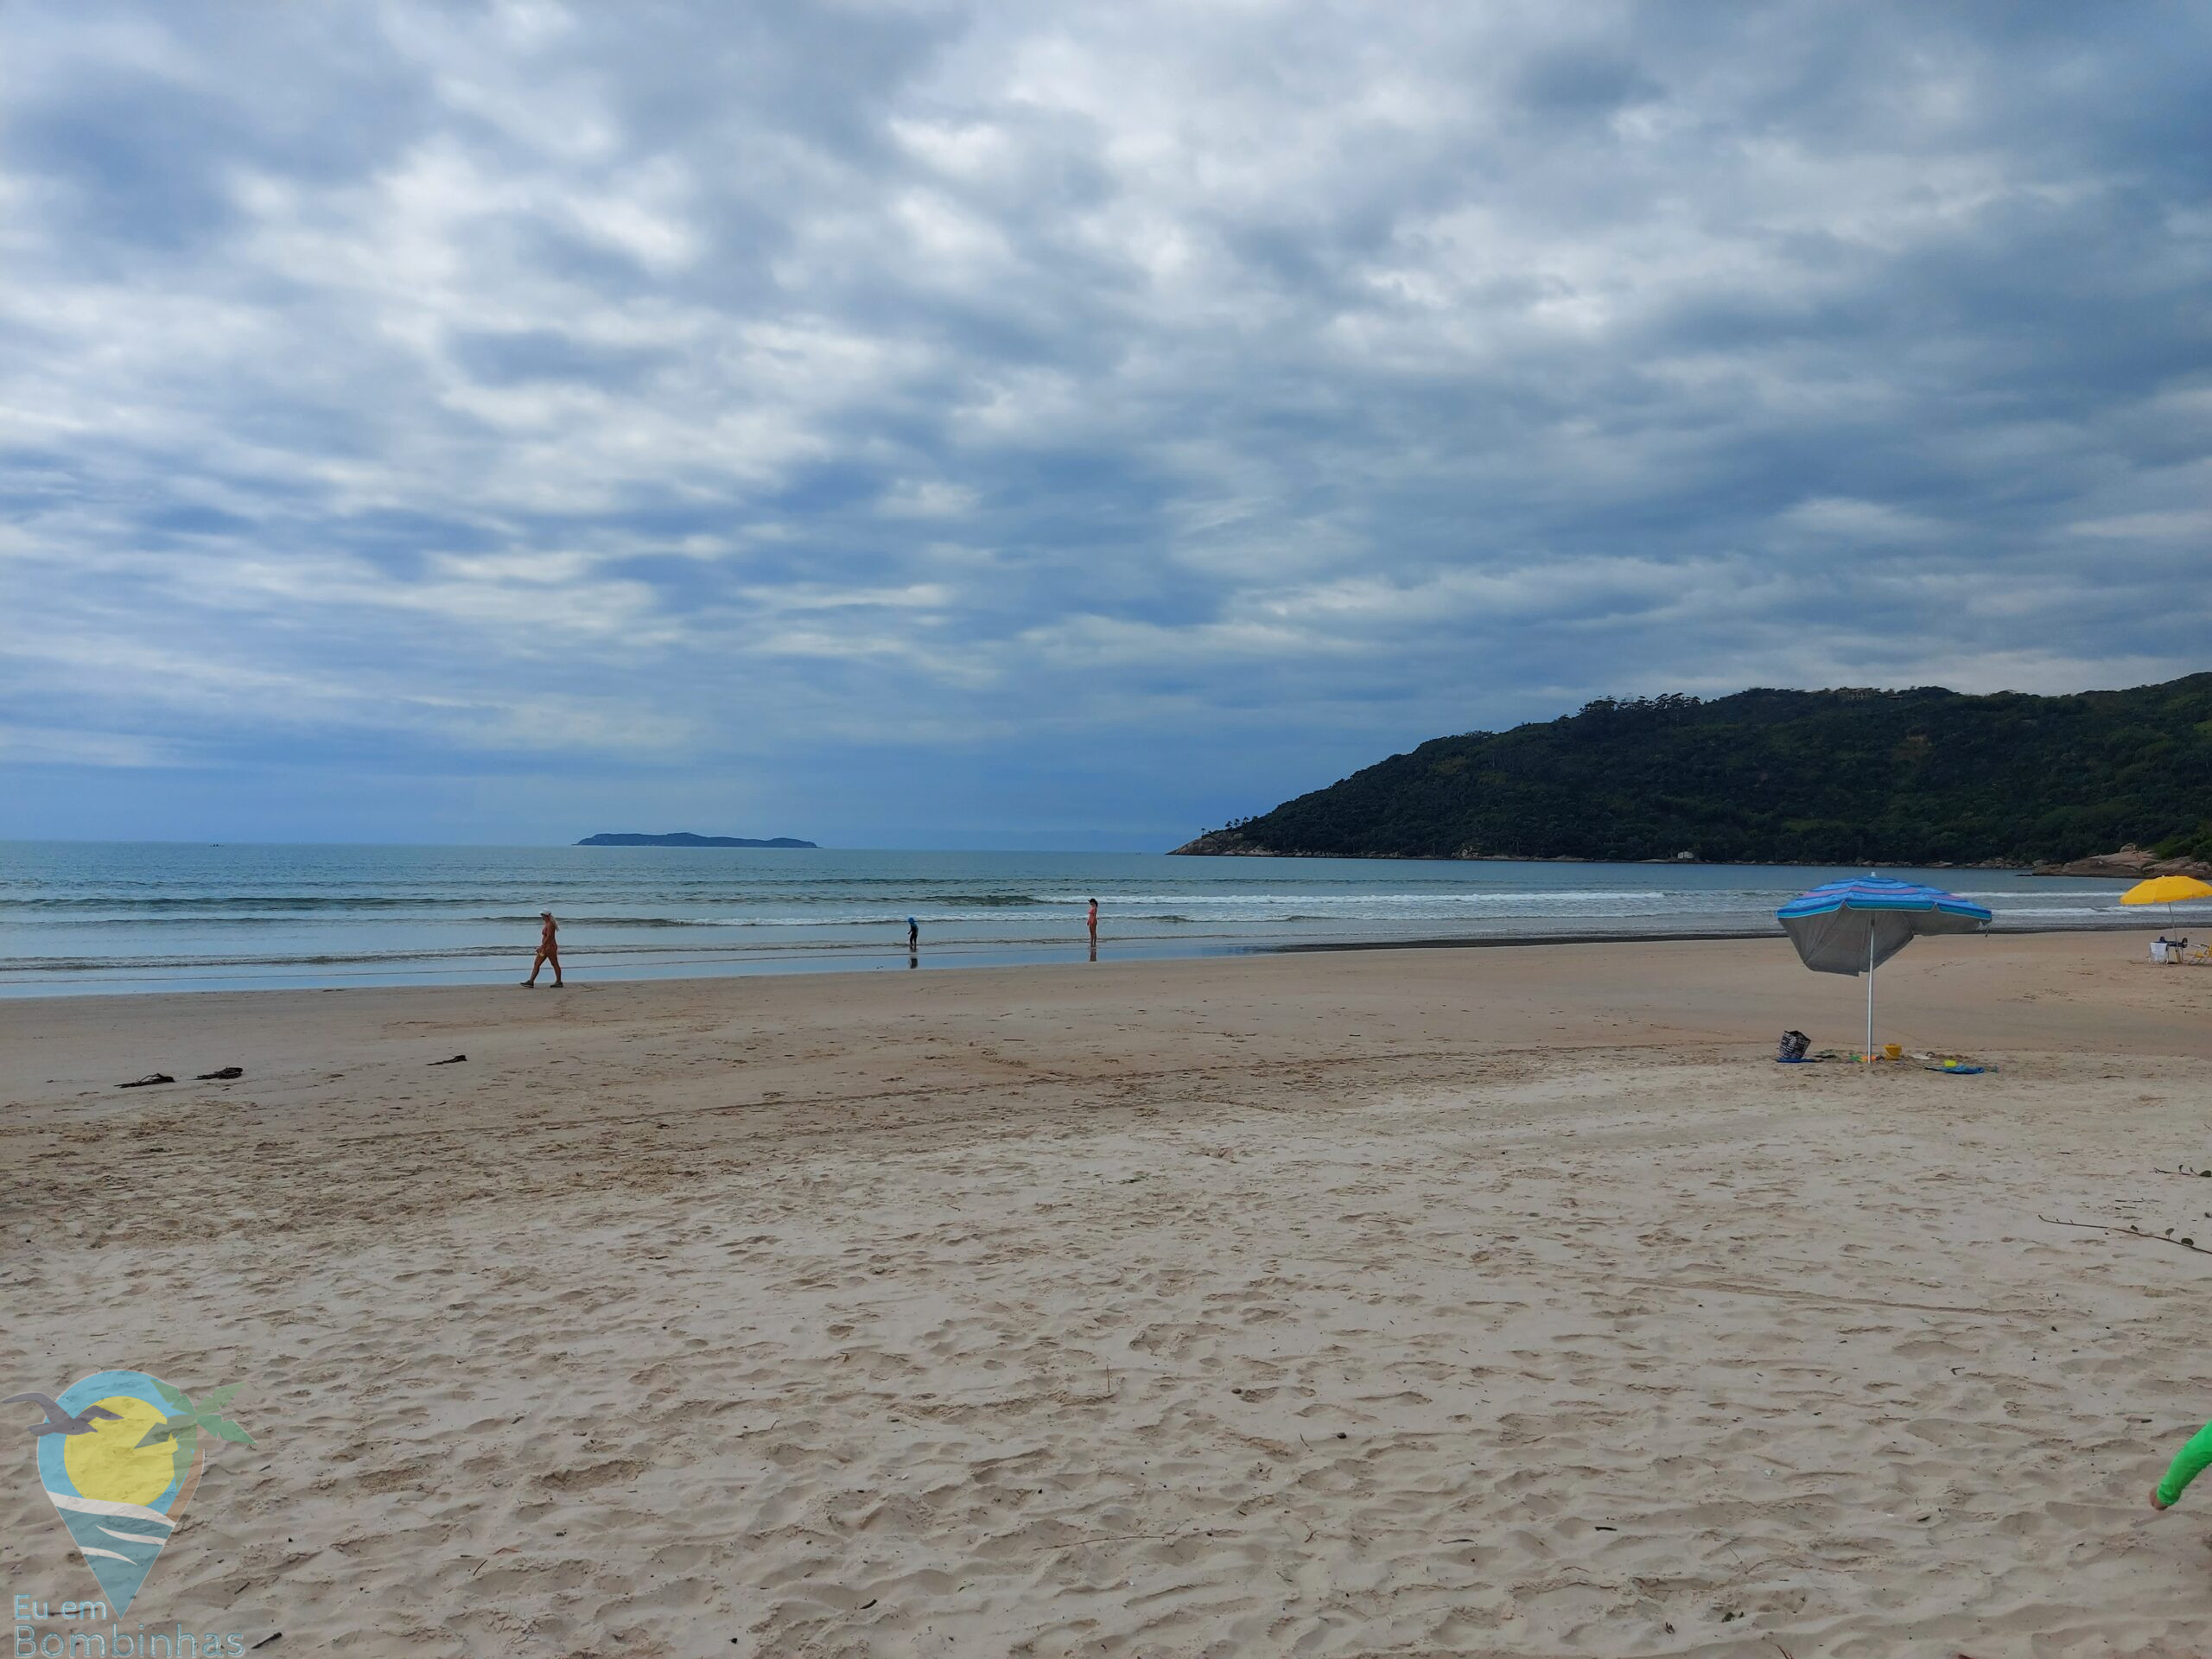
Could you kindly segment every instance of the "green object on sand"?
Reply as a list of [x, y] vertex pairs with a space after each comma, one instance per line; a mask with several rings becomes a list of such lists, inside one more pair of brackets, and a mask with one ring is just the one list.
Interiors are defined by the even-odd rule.
[[2184, 1446], [2176, 1456], [2157, 1489], [2157, 1494], [2163, 1503], [2170, 1505], [2178, 1501], [2183, 1490], [2209, 1465], [2212, 1465], [2212, 1422], [2207, 1422]]

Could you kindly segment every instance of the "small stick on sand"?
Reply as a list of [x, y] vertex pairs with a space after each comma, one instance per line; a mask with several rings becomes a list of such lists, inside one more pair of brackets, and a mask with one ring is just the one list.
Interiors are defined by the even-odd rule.
[[2171, 1244], [2194, 1253], [2212, 1255], [2212, 1250], [2198, 1246], [2190, 1238], [2177, 1238], [2158, 1234], [2144, 1232], [2134, 1227], [2126, 1227], [2062, 1220], [2038, 1215], [2037, 1218], [2050, 1224], [2103, 1231]]

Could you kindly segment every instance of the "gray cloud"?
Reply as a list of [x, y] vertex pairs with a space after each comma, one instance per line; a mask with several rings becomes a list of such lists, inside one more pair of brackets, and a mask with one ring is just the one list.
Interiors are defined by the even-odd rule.
[[2061, 690], [2202, 667], [2212, 425], [2211, 26], [2189, 9], [1281, 5], [1214, 10], [1159, 6], [95, 8], [0, 13], [14, 90], [0, 107], [1, 760], [30, 780], [0, 832], [445, 833], [556, 836], [637, 802], [853, 842], [1088, 834], [1153, 841], [1274, 800], [1433, 734], [1552, 715], [1596, 693], [1845, 682]]

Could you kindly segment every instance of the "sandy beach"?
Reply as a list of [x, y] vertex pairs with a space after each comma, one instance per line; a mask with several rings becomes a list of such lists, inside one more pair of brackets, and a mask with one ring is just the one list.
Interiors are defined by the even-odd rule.
[[[1770, 1063], [1782, 1029], [1855, 1044], [1860, 985], [1803, 971], [1785, 941], [1551, 946], [613, 985], [75, 998], [0, 1002], [0, 1312], [10, 1393], [128, 1365], [199, 1389], [229, 1383], [256, 1446], [222, 1446], [131, 1619], [283, 1637], [264, 1653], [878, 1656], [2199, 1654], [2212, 1648], [2212, 1491], [2154, 1516], [2145, 1494], [2212, 1398], [2196, 1319], [2212, 1262], [2158, 1241], [2051, 1225], [2038, 1216], [2212, 1238], [2212, 1183], [2165, 1172], [2211, 1161], [2212, 974], [2150, 967], [2133, 937], [1928, 939], [1884, 970], [1882, 1037], [1992, 1062], [1984, 1076]], [[57, 1600], [92, 1590], [10, 1432], [0, 1495], [0, 1590]], [[243, 1079], [118, 1092], [124, 1078], [231, 1065]]]

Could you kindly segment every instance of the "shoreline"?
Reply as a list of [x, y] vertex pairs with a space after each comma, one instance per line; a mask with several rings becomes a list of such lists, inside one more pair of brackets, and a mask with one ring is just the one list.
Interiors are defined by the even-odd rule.
[[[1806, 1029], [1819, 1045], [1859, 1039], [1866, 989], [1863, 978], [1811, 972], [1778, 933], [1668, 939], [1468, 941], [1313, 950], [1269, 948], [1211, 957], [1061, 962], [1048, 974], [1032, 964], [976, 964], [934, 974], [865, 969], [817, 973], [573, 981], [565, 992], [522, 995], [514, 984], [419, 984], [152, 990], [134, 995], [0, 998], [0, 1097], [28, 1102], [59, 1081], [45, 1055], [84, 1046], [82, 1080], [105, 1109], [256, 1090], [272, 1057], [313, 1052], [374, 1030], [415, 1053], [413, 1033], [439, 1033], [412, 1065], [499, 1039], [561, 1042], [610, 1023], [740, 1020], [810, 1026], [823, 1017], [910, 1020], [931, 1009], [995, 1024], [1003, 1008], [1047, 1019], [1052, 1032], [1077, 1032], [1125, 1000], [1179, 1010], [1179, 1031], [1202, 1033], [1216, 1001], [1260, 997], [1268, 1007], [1359, 1008], [1374, 1032], [1443, 1020], [1421, 1043], [1462, 1046], [1461, 1022], [1473, 1017], [1477, 1047], [1527, 1040], [1576, 1046], [1640, 1028], [1662, 1046], [1740, 1046], [1764, 1054], [1783, 1029]], [[1878, 1024], [1910, 1046], [2132, 1051], [2212, 1058], [2212, 974], [2157, 968], [2139, 956], [2068, 936], [2101, 929], [1924, 938], [1882, 970]], [[180, 1080], [137, 1095], [114, 1092], [113, 1084], [156, 1070]], [[235, 1063], [248, 1068], [240, 1084], [197, 1084], [194, 1074]], [[2094, 1020], [2076, 1019], [2075, 981], [2094, 990]], [[466, 1088], [479, 1080], [457, 1071], [423, 1077]], [[133, 1033], [161, 1033], [149, 1050]]]
[[[25, 856], [0, 907], [0, 1001], [372, 985], [498, 985], [522, 979], [546, 906], [561, 918], [563, 957], [579, 981], [772, 976], [1047, 964], [1085, 960], [1084, 901], [1099, 902], [1102, 954], [1118, 960], [1205, 959], [1262, 954], [1774, 936], [1776, 907], [1840, 871], [1819, 868], [1314, 861], [1259, 868], [1138, 855], [998, 855], [652, 849], [637, 859], [591, 849], [113, 849], [60, 845]], [[2143, 925], [2100, 878], [2055, 887], [2012, 872], [1904, 874], [1988, 902], [2000, 930]], [[919, 917], [920, 955], [905, 954], [907, 918]]]
[[[1625, 944], [1787, 938], [1778, 925], [1772, 928], [1644, 932], [1594, 931], [1567, 934], [1418, 938], [1382, 941], [1287, 942], [1258, 947], [1262, 951], [1289, 953], [1525, 946], [1548, 944]], [[1993, 927], [1982, 933], [1958, 936], [1971, 938], [2029, 937], [2058, 934], [2111, 934], [2137, 931], [2139, 925], [2129, 922], [2101, 922], [2071, 925], [2044, 924]]]
[[[1232, 940], [1182, 944], [1170, 939], [1099, 940], [1100, 956], [1086, 957], [1086, 941], [1012, 946], [961, 942], [926, 945], [915, 956], [893, 944], [874, 949], [732, 957], [662, 964], [660, 972], [599, 972], [588, 954], [572, 952], [569, 969], [576, 986], [868, 977], [923, 968], [937, 973], [1225, 961], [1245, 957], [1585, 945], [1616, 946], [1783, 939], [1779, 925], [1762, 927], [1680, 928], [1649, 931], [1602, 927], [1566, 931], [1300, 940]], [[507, 966], [465, 970], [422, 969], [419, 977], [400, 977], [407, 969], [364, 968], [349, 972], [341, 963], [327, 973], [302, 975], [296, 982], [240, 984], [235, 981], [277, 979], [276, 974], [208, 972], [195, 977], [111, 974], [106, 969], [86, 969], [87, 982], [33, 981], [0, 983], [0, 1003], [154, 996], [321, 993], [337, 990], [498, 990], [506, 987]], [[1997, 938], [2074, 934], [2109, 935], [2186, 926], [2160, 915], [2156, 919], [1999, 925], [1977, 938]], [[527, 951], [516, 951], [517, 971], [526, 968]]]

